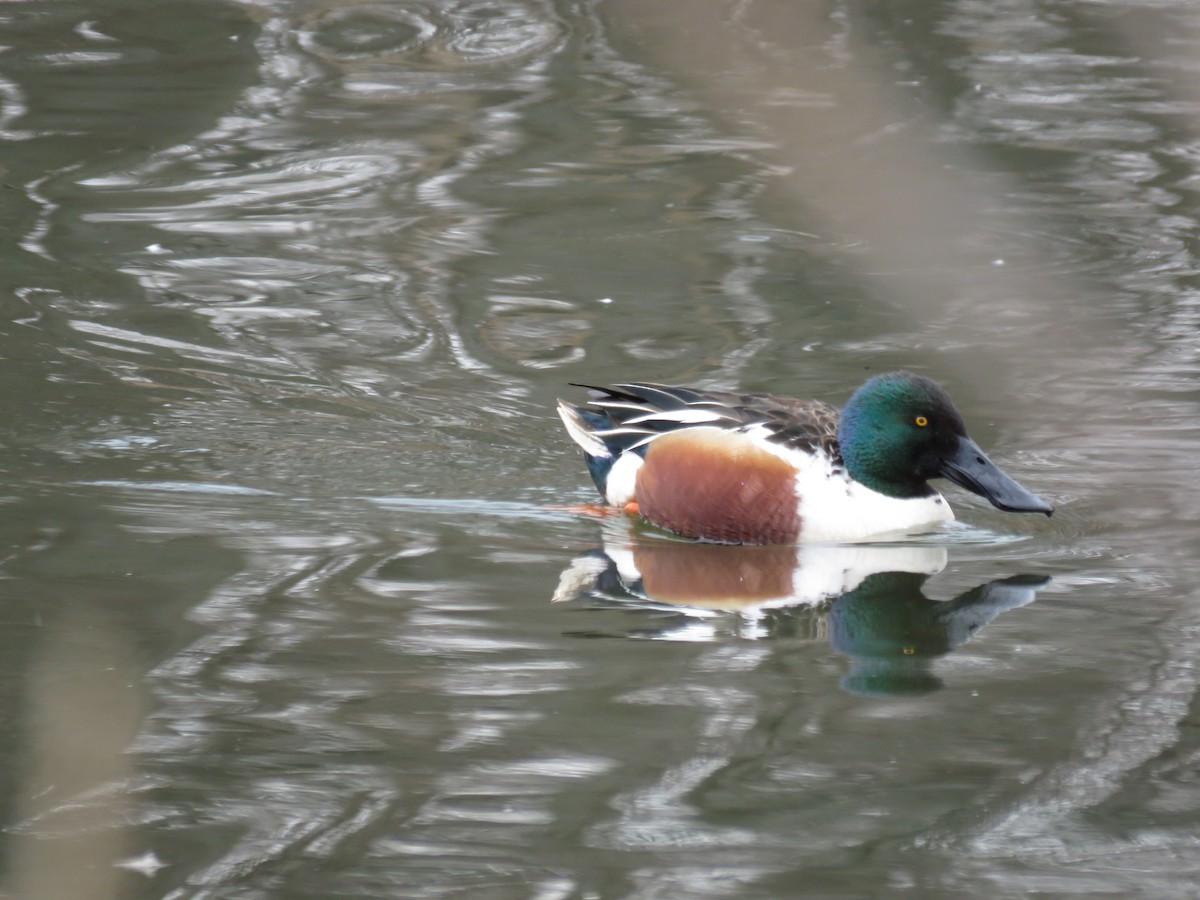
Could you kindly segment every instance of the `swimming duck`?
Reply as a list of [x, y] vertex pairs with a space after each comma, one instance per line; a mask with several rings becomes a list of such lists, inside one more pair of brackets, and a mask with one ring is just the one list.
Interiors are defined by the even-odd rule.
[[582, 406], [559, 401], [557, 409], [570, 437], [582, 448], [591, 475], [606, 503], [637, 514], [654, 525], [687, 537], [724, 543], [769, 544], [864, 541], [892, 534], [927, 531], [955, 518], [946, 500], [928, 482], [942, 476], [1007, 511], [1052, 514], [1054, 507], [1002, 472], [967, 435], [963, 420], [946, 392], [929, 378], [903, 371], [875, 376], [857, 389], [841, 411], [826, 403], [767, 394], [741, 394], [644, 383], [589, 386], [590, 401]]

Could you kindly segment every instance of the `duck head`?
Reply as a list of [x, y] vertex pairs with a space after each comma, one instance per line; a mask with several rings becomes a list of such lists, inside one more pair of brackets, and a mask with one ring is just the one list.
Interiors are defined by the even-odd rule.
[[838, 440], [847, 471], [854, 479], [883, 494], [901, 499], [927, 496], [934, 492], [927, 481], [941, 476], [986, 499], [995, 507], [1004, 511], [1053, 513], [1053, 506], [1002, 472], [967, 434], [962, 417], [945, 391], [932, 380], [909, 372], [897, 372], [873, 377], [855, 392], [840, 413]]

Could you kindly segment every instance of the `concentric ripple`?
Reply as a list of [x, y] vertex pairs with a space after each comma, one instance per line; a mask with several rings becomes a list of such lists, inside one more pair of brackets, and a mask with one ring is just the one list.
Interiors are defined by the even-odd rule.
[[484, 5], [459, 2], [448, 4], [413, 3], [393, 5], [372, 4], [326, 11], [312, 19], [297, 37], [303, 50], [328, 61], [346, 62], [372, 59], [390, 62], [423, 63], [441, 68], [475, 64], [511, 63], [539, 54], [561, 38], [562, 30], [554, 16], [539, 3], [500, 2]]

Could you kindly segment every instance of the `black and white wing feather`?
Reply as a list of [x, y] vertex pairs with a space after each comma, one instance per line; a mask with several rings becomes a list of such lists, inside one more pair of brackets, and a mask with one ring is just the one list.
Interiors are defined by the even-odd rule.
[[642, 451], [655, 437], [683, 428], [707, 426], [742, 432], [763, 428], [767, 440], [805, 453], [820, 450], [837, 458], [837, 427], [839, 412], [834, 406], [815, 400], [800, 400], [768, 394], [742, 394], [645, 383], [629, 383], [607, 387], [576, 385], [589, 389], [590, 401], [582, 407], [568, 407], [577, 414], [577, 425], [586, 427], [591, 443], [590, 447], [573, 434], [590, 454], [602, 444], [610, 457], [629, 450]]

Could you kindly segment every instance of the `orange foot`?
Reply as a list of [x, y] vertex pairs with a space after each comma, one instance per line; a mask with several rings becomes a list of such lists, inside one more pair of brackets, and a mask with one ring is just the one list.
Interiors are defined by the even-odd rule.
[[546, 508], [566, 512], [598, 518], [605, 518], [625, 514], [638, 515], [638, 506], [636, 501], [631, 501], [621, 508], [598, 504], [586, 504], [578, 506], [552, 506]]

